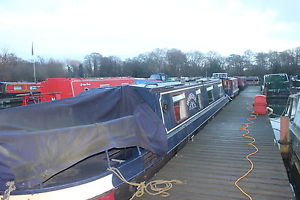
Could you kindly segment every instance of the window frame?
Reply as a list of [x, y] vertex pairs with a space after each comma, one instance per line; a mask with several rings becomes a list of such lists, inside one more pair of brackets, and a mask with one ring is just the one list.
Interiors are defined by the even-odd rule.
[[[189, 118], [189, 115], [187, 106], [186, 101], [186, 97], [185, 92], [180, 92], [182, 93], [178, 93], [172, 94], [172, 100], [173, 106], [174, 118], [177, 123], [180, 123], [184, 121]], [[175, 103], [179, 103], [179, 115], [180, 119], [178, 121], [176, 115], [177, 111], [175, 109]], [[181, 109], [183, 109], [184, 114], [182, 117], [181, 113]]]

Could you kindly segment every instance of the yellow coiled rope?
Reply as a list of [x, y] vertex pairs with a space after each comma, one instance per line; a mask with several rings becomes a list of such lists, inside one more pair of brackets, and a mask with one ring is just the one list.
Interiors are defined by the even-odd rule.
[[117, 168], [112, 167], [107, 169], [107, 170], [113, 172], [119, 179], [128, 184], [133, 186], [137, 187], [137, 191], [134, 194], [130, 199], [131, 200], [135, 197], [139, 197], [143, 196], [145, 192], [149, 194], [150, 195], [159, 195], [162, 197], [167, 197], [171, 194], [170, 193], [166, 192], [172, 188], [174, 183], [177, 184], [181, 184], [183, 183], [179, 180], [155, 180], [150, 182], [146, 184], [145, 181], [144, 181], [140, 183], [130, 182], [125, 179], [125, 178]]
[[254, 152], [250, 153], [246, 156], [246, 158], [249, 162], [251, 166], [250, 167], [248, 171], [243, 175], [235, 181], [235, 185], [245, 196], [249, 198], [249, 200], [253, 200], [251, 196], [242, 189], [238, 184], [239, 180], [240, 181], [248, 175], [254, 168], [254, 164], [250, 158], [249, 157], [257, 153], [259, 150], [254, 144], [256, 140], [254, 137], [250, 136], [250, 132], [248, 128], [249, 126], [250, 125], [254, 123], [253, 120], [255, 120], [257, 117], [257, 115], [250, 115], [250, 118], [247, 119], [248, 123], [244, 123], [242, 124], [246, 126], [239, 129], [241, 129], [246, 131], [243, 135], [243, 137], [250, 139], [252, 139], [252, 142], [246, 144], [254, 148], [255, 150]]

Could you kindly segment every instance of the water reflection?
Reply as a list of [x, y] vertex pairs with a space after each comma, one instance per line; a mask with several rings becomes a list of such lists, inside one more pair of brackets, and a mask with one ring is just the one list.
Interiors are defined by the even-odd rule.
[[270, 115], [271, 118], [274, 118], [279, 117], [285, 114], [287, 109], [288, 103], [288, 98], [281, 98], [279, 99], [267, 99], [267, 103], [268, 107], [272, 108], [273, 110], [273, 114]]

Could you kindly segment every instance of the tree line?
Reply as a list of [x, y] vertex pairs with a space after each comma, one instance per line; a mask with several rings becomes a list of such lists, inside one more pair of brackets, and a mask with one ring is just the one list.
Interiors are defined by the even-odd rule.
[[[219, 72], [226, 72], [231, 76], [258, 76], [262, 77], [264, 74], [277, 73], [286, 73], [290, 75], [300, 74], [300, 47], [281, 52], [271, 51], [267, 53], [263, 52], [256, 53], [249, 50], [245, 51], [242, 55], [232, 54], [228, 56], [222, 56], [216, 52], [211, 51], [205, 54], [198, 51], [186, 52], [176, 49], [156, 49], [150, 52], [144, 53], [132, 58], [127, 59], [123, 61], [119, 58], [114, 56], [105, 57], [99, 53], [93, 53], [86, 55], [83, 61], [71, 60], [61, 61], [53, 59], [44, 59], [38, 56], [35, 60], [37, 77], [40, 82], [47, 78], [56, 77], [97, 77], [120, 76], [148, 77], [152, 74], [161, 72], [173, 77], [193, 77], [198, 76], [209, 77], [212, 73]], [[33, 61], [28, 61], [18, 57], [13, 53], [3, 50], [0, 54], [0, 81], [33, 81]]]

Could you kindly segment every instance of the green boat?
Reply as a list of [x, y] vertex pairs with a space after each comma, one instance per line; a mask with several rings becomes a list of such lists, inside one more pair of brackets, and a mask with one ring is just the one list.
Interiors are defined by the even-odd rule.
[[287, 74], [283, 73], [281, 74], [270, 74], [264, 75], [264, 83], [262, 87], [263, 94], [266, 95], [267, 98], [288, 98], [288, 97], [290, 94], [290, 85], [289, 80]]

